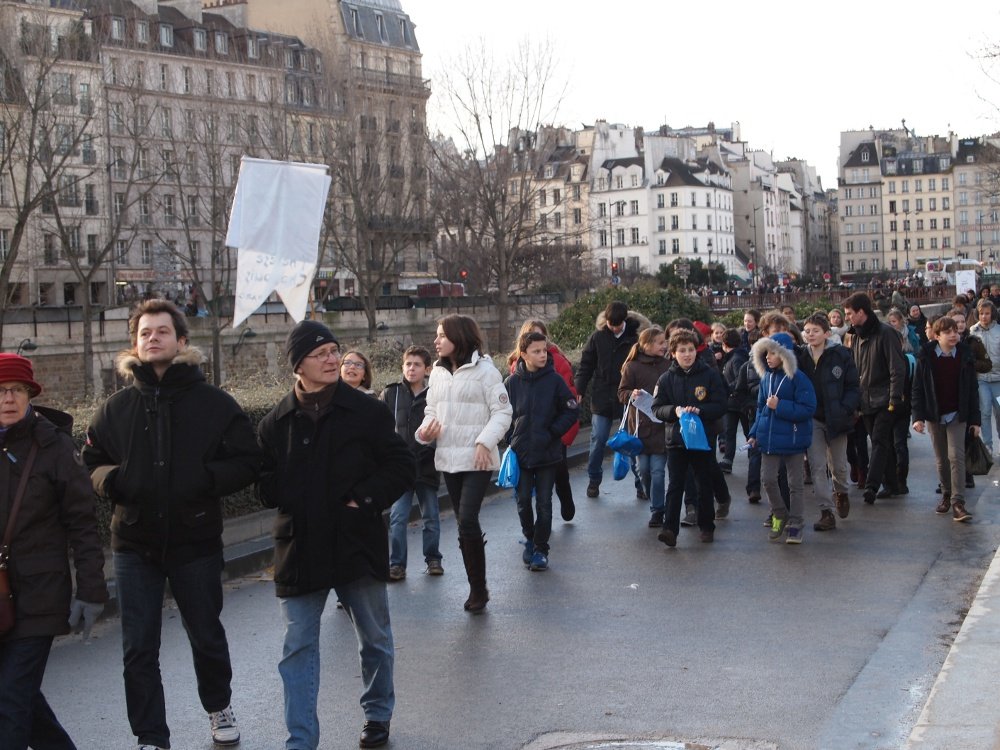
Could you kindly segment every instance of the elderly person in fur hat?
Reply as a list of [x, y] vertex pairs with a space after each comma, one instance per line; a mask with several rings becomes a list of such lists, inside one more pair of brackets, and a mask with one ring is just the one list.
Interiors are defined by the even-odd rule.
[[133, 383], [108, 398], [92, 419], [83, 456], [98, 496], [114, 505], [111, 527], [118, 600], [121, 612], [126, 706], [131, 727], [140, 747], [170, 748], [159, 662], [159, 649], [164, 588], [167, 581], [184, 621], [192, 649], [199, 696], [207, 716], [213, 741], [220, 745], [235, 745], [241, 738], [231, 706], [231, 665], [226, 635], [220, 620], [222, 605], [222, 498], [253, 483], [259, 474], [260, 453], [251, 421], [231, 396], [206, 382], [201, 367], [204, 357], [199, 349], [189, 345], [186, 319], [173, 303], [157, 298], [142, 303], [128, 320], [132, 347], [117, 356], [118, 373]]
[[[760, 448], [762, 455], [761, 474], [762, 482], [771, 507], [772, 523], [769, 539], [775, 542], [785, 541], [789, 544], [801, 544], [804, 518], [803, 479], [804, 456], [811, 444], [813, 431], [811, 421], [816, 409], [816, 395], [811, 380], [798, 367], [794, 340], [789, 333], [779, 332], [754, 344], [751, 351], [751, 361], [760, 378], [756, 420], [750, 431], [749, 443]], [[778, 488], [778, 471], [782, 462], [786, 465], [789, 491], [789, 506], [785, 505]]]
[[[35, 379], [31, 361], [15, 354], [0, 354], [0, 442], [5, 460], [0, 461], [0, 486], [6, 489], [0, 497], [0, 537], [9, 538], [9, 547], [0, 549], [0, 558], [13, 594], [14, 623], [0, 638], [0, 743], [7, 750], [34, 748], [70, 748], [74, 746], [41, 692], [42, 679], [54, 637], [69, 632], [70, 626], [82, 622], [86, 637], [108, 598], [103, 571], [104, 563], [90, 482], [71, 437], [72, 418], [68, 414], [30, 403], [43, 390]], [[66, 550], [70, 549], [76, 584], [76, 597], [72, 600], [73, 578]]]

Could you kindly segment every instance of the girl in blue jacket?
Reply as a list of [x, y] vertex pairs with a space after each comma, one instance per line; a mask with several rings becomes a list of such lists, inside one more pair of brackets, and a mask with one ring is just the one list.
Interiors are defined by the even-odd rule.
[[[756, 419], [751, 429], [749, 442], [759, 447], [762, 453], [761, 476], [764, 489], [771, 507], [772, 521], [769, 537], [771, 541], [780, 541], [784, 537], [788, 544], [801, 544], [804, 518], [803, 481], [803, 458], [812, 441], [812, 420], [816, 407], [815, 391], [809, 377], [799, 370], [795, 353], [795, 342], [789, 334], [782, 332], [760, 340], [752, 347], [751, 360], [761, 379]], [[789, 489], [789, 506], [785, 506], [778, 488], [778, 471], [783, 460], [786, 466]]]
[[[534, 572], [548, 569], [549, 540], [552, 522], [552, 495], [557, 471], [563, 459], [561, 437], [578, 418], [577, 401], [564, 380], [554, 369], [548, 350], [548, 342], [543, 334], [533, 331], [521, 335], [518, 344], [518, 359], [514, 372], [505, 383], [513, 412], [508, 438], [512, 449], [517, 457], [520, 475], [516, 491], [518, 515], [526, 542], [522, 560]], [[532, 507], [532, 493], [536, 498], [537, 518]]]

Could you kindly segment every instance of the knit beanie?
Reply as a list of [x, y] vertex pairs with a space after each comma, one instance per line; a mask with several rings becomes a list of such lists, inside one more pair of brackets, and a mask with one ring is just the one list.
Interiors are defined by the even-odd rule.
[[286, 340], [285, 349], [288, 361], [293, 371], [299, 366], [303, 358], [321, 345], [330, 343], [338, 344], [337, 340], [328, 327], [318, 321], [306, 319], [297, 324], [289, 333]]
[[7, 382], [20, 382], [29, 387], [32, 399], [42, 392], [42, 387], [34, 379], [32, 361], [17, 354], [5, 353], [0, 353], [0, 383]]

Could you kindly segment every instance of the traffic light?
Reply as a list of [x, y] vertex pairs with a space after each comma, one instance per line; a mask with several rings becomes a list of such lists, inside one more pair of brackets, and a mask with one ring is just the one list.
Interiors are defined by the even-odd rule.
[[613, 276], [619, 275], [618, 274], [619, 266], [618, 262], [612, 262], [611, 265], [611, 272]]
[[461, 269], [459, 274], [462, 281], [464, 282], [467, 280], [468, 276], [468, 270], [466, 269]]

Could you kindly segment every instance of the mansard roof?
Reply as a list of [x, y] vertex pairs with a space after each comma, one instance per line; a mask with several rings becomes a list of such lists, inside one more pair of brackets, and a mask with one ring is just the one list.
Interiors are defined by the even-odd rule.
[[[384, 46], [413, 51], [420, 51], [415, 35], [414, 25], [397, 0], [344, 0], [340, 5], [344, 27], [348, 36], [357, 41], [363, 41]], [[383, 20], [382, 30], [384, 34], [380, 32], [377, 16], [381, 16]], [[354, 22], [354, 13], [357, 13], [357, 28]]]
[[860, 144], [849, 154], [847, 159], [842, 166], [843, 168], [866, 167], [878, 166], [878, 155], [874, 141], [867, 141]]
[[644, 165], [644, 159], [640, 156], [633, 157], [610, 159], [603, 162], [601, 166], [610, 172], [619, 167], [627, 168], [633, 166], [639, 166], [641, 169]]

